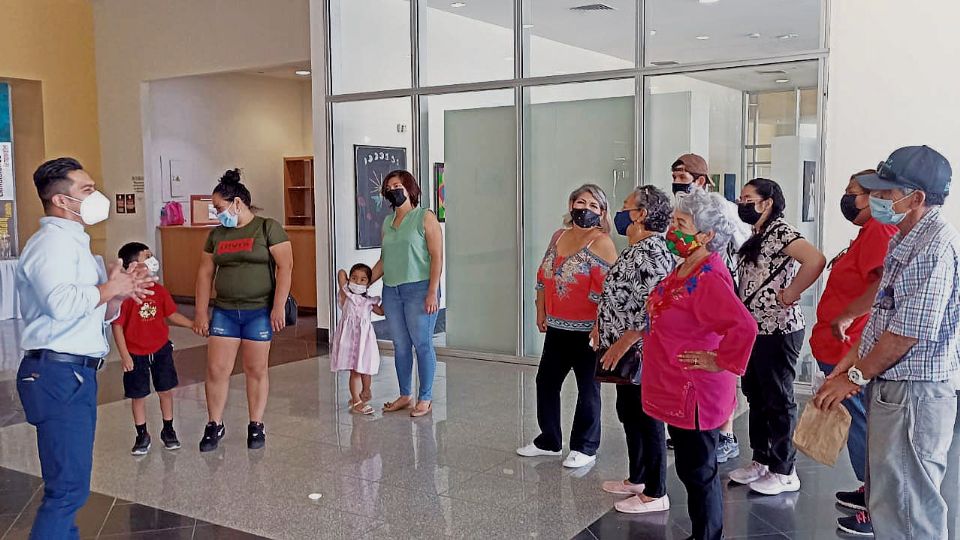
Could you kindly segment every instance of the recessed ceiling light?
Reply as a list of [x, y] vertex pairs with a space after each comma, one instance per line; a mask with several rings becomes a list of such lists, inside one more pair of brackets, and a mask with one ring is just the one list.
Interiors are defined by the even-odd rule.
[[523, 29], [529, 29], [534, 28], [534, 24], [528, 23], [524, 24], [522, 26]]
[[454, 8], [461, 8], [466, 7], [467, 4], [464, 2], [453, 2], [449, 5]]
[[790, 81], [789, 79], [783, 78], [781, 79], [776, 79], [775, 82], [780, 84], [789, 83]]
[[657, 30], [650, 30], [649, 33], [650, 36], [655, 36], [657, 34]]
[[696, 36], [696, 39], [699, 40], [709, 40], [710, 38], [710, 36], [704, 35], [703, 35]]
[[311, 75], [311, 71], [309, 70], [297, 70], [296, 72], [295, 70], [295, 75], [300, 76], [307, 76]]
[[761, 37], [761, 34], [757, 32], [755, 32], [747, 35], [747, 37], [752, 39], [756, 39]]
[[795, 33], [790, 33], [788, 34], [779, 35], [778, 34], [777, 39], [785, 40], [790, 39], [797, 38], [799, 35]]
[[699, 3], [702, 4], [709, 4], [716, 3], [720, 0], [699, 0]]

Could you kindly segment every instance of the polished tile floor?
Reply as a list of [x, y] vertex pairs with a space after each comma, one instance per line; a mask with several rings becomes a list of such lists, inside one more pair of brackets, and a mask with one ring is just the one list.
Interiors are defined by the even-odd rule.
[[[277, 339], [271, 362], [271, 395], [266, 418], [268, 447], [256, 452], [245, 448], [246, 404], [242, 375], [233, 376], [226, 420], [227, 435], [219, 451], [201, 455], [196, 449], [206, 418], [202, 380], [205, 346], [179, 347], [177, 361], [183, 384], [176, 391], [176, 426], [185, 447], [173, 453], [156, 446], [142, 459], [128, 455], [134, 436], [128, 403], [121, 399], [119, 367], [112, 361], [100, 375], [101, 392], [91, 500], [79, 518], [84, 537], [119, 538], [243, 538], [245, 533], [272, 538], [684, 538], [690, 534], [683, 491], [672, 469], [668, 474], [674, 509], [665, 514], [632, 518], [609, 511], [617, 498], [599, 491], [600, 481], [624, 477], [626, 470], [625, 443], [613, 406], [613, 388], [604, 387], [603, 441], [597, 463], [586, 470], [566, 471], [555, 458], [519, 459], [513, 450], [536, 435], [534, 367], [458, 359], [442, 359], [438, 367], [433, 415], [415, 420], [402, 413], [364, 417], [348, 413], [345, 375], [332, 375], [308, 320]], [[802, 492], [768, 499], [752, 497], [743, 487], [727, 487], [725, 524], [728, 538], [835, 538], [833, 491], [856, 487], [845, 456], [835, 470], [801, 459]], [[0, 537], [23, 538], [40, 496], [34, 429], [23, 421], [10, 372], [17, 362], [6, 355], [0, 375]], [[374, 405], [395, 397], [396, 378], [390, 358], [385, 358], [381, 372], [374, 380]], [[565, 421], [569, 427], [576, 391], [571, 380], [564, 391]], [[158, 403], [149, 401], [150, 431], [160, 431]], [[723, 469], [728, 470], [747, 460], [745, 455]], [[745, 432], [745, 417], [740, 418], [737, 432]], [[14, 330], [0, 326], [4, 340]]]

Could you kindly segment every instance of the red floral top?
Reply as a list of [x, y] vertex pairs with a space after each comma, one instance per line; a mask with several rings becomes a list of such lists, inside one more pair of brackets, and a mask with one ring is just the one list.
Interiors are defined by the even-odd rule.
[[557, 242], [567, 229], [563, 229], [554, 234], [537, 273], [537, 290], [543, 290], [548, 326], [554, 328], [563, 330], [589, 332], [595, 324], [604, 279], [609, 268], [609, 264], [590, 250], [590, 244], [570, 256], [562, 257], [557, 252]]

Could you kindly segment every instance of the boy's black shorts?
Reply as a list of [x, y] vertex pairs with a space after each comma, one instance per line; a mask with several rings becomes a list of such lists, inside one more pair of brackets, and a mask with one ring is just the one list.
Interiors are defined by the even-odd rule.
[[150, 386], [150, 380], [152, 375], [154, 389], [158, 392], [168, 391], [176, 387], [179, 381], [173, 359], [173, 344], [169, 342], [158, 351], [149, 355], [131, 355], [134, 363], [134, 370], [123, 373], [123, 379], [124, 393], [126, 398], [136, 399], [145, 398], [151, 393]]

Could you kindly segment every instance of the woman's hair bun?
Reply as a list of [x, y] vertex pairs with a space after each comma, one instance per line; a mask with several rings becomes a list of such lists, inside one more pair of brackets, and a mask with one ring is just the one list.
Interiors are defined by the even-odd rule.
[[220, 183], [229, 185], [234, 184], [241, 184], [241, 175], [239, 169], [232, 169], [226, 171], [220, 179]]

